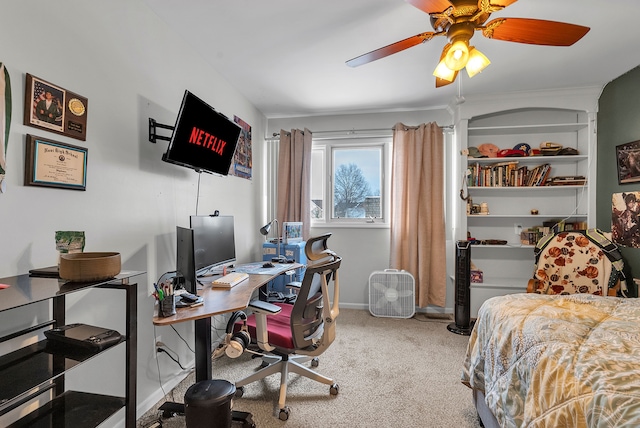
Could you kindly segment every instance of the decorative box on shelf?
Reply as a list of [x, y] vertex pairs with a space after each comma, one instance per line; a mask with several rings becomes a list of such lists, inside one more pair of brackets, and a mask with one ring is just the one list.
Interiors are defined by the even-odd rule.
[[479, 270], [475, 269], [477, 270], [471, 270], [470, 273], [470, 282], [473, 283], [483, 283], [483, 271]]

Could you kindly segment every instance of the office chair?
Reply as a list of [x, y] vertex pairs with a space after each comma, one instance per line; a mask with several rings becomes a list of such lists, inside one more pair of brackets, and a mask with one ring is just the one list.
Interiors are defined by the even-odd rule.
[[257, 352], [251, 349], [251, 344], [246, 350], [263, 356], [262, 368], [251, 376], [236, 382], [236, 397], [241, 397], [244, 393], [244, 386], [273, 374], [280, 373], [279, 419], [288, 420], [291, 410], [285, 405], [288, 373], [292, 372], [330, 386], [330, 395], [338, 395], [339, 388], [333, 379], [324, 376], [301, 364], [311, 361], [311, 366], [315, 368], [318, 364], [317, 356], [324, 352], [335, 338], [335, 324], [339, 311], [339, 290], [338, 271], [342, 259], [328, 248], [327, 241], [331, 233], [308, 239], [305, 248], [308, 263], [302, 282], [296, 282], [286, 285], [297, 290], [297, 297], [294, 303], [268, 303], [260, 300], [252, 301], [249, 306], [253, 313], [244, 320], [235, 324], [234, 331], [248, 330], [254, 348], [258, 348]]
[[624, 262], [616, 244], [612, 243], [606, 233], [596, 229], [577, 231], [566, 231], [547, 235], [540, 239], [535, 248], [535, 264], [534, 277], [528, 281], [527, 291], [540, 294], [567, 294], [584, 293], [607, 296], [634, 297], [634, 291], [627, 286], [626, 277], [624, 270]]

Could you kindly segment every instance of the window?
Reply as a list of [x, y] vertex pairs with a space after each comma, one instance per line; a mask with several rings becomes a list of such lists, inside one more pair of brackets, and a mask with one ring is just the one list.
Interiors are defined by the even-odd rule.
[[379, 139], [361, 140], [336, 140], [314, 141], [312, 151], [311, 174], [311, 222], [316, 225], [323, 223], [340, 224], [368, 224], [385, 223], [388, 216], [388, 190], [387, 175], [390, 141]]

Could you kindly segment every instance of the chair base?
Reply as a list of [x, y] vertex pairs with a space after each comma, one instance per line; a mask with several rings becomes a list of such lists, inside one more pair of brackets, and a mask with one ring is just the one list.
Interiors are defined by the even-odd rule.
[[277, 373], [281, 374], [279, 400], [278, 405], [281, 410], [285, 408], [287, 388], [287, 381], [289, 372], [295, 373], [299, 375], [324, 384], [331, 385], [331, 394], [337, 393], [337, 386], [333, 379], [324, 376], [307, 367], [301, 365], [314, 359], [313, 357], [305, 356], [288, 356], [266, 355], [262, 362], [268, 362], [267, 366], [262, 368], [253, 374], [235, 383], [236, 388], [240, 388], [256, 381]]

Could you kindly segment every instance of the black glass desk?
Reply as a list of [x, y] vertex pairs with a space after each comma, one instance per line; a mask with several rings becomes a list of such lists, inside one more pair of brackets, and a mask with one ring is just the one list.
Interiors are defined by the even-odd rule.
[[87, 282], [70, 282], [56, 278], [31, 276], [27, 274], [0, 279], [0, 312], [19, 311], [32, 304], [40, 302], [51, 302], [53, 319], [0, 336], [0, 343], [27, 335], [34, 335], [45, 329], [64, 325], [66, 312], [65, 295], [93, 288], [117, 289], [126, 291], [126, 323], [124, 337], [126, 343], [125, 396], [118, 397], [75, 391], [65, 391], [64, 382], [66, 371], [109, 350], [90, 351], [52, 346], [47, 340], [41, 340], [4, 355], [0, 356], [0, 416], [23, 406], [48, 390], [52, 391], [52, 399], [10, 425], [11, 428], [41, 426], [53, 427], [64, 426], [96, 426], [125, 406], [125, 427], [132, 428], [136, 427], [137, 325], [137, 284], [131, 284], [130, 279], [146, 272], [122, 271], [118, 276], [107, 280]]

